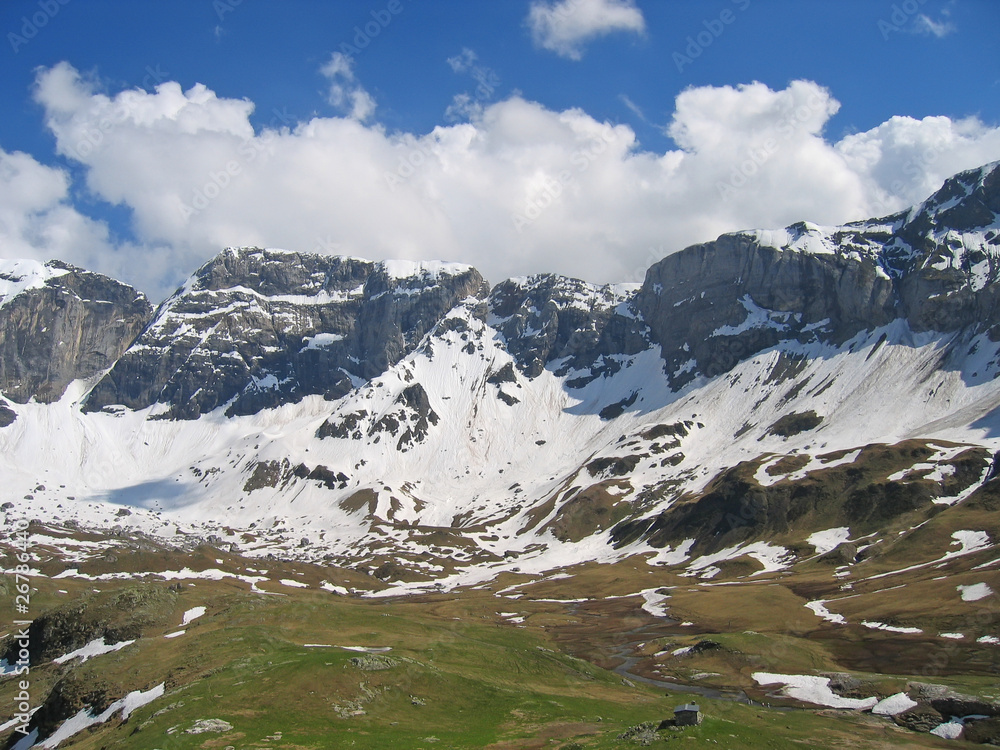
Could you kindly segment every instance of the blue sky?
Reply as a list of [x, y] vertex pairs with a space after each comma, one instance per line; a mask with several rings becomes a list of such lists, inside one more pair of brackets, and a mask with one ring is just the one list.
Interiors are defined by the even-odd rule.
[[497, 2], [398, 0], [354, 2], [7, 0], [0, 7], [0, 98], [0, 256], [57, 257], [124, 278], [160, 298], [224, 245], [259, 244], [372, 257], [439, 258], [474, 263], [491, 279], [552, 270], [598, 281], [641, 280], [641, 271], [660, 256], [733, 229], [810, 220], [831, 224], [893, 211], [919, 200], [953, 172], [1000, 158], [1000, 3], [984, 0], [935, 0], [808, 2], [801, 0], [504, 0]]

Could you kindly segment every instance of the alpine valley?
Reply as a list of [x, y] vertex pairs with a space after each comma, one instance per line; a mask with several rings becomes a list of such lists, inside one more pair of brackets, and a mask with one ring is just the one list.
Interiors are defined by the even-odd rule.
[[[1, 725], [11, 747], [136, 748], [257, 747], [614, 747], [689, 739], [684, 746], [910, 748], [1000, 741], [1000, 172], [1000, 161], [956, 175], [918, 207], [833, 228], [801, 222], [784, 229], [736, 232], [668, 255], [648, 269], [642, 284], [592, 284], [551, 274], [509, 279], [492, 286], [471, 266], [441, 262], [379, 261], [256, 248], [226, 248], [157, 308], [126, 284], [58, 261], [0, 260], [0, 458], [5, 586], [13, 599], [17, 571], [31, 575], [28, 637], [14, 624], [0, 647], [5, 673], [17, 674], [19, 637], [30, 642], [31, 716]], [[705, 721], [689, 729], [659, 725], [679, 703], [699, 700]], [[2, 704], [17, 705], [18, 677], [0, 680]]]

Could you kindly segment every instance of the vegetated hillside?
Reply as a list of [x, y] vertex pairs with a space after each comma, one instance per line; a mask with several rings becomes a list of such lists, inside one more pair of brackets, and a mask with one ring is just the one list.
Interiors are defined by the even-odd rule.
[[[960, 533], [961, 551], [948, 543], [953, 533], [940, 514], [903, 542], [889, 541], [884, 555], [863, 555], [872, 537], [836, 545], [838, 533], [812, 539], [818, 553], [787, 570], [757, 576], [740, 560], [722, 562], [712, 580], [699, 580], [641, 555], [606, 565], [583, 564], [550, 576], [504, 572], [493, 583], [444, 592], [391, 597], [392, 587], [364, 572], [325, 564], [253, 558], [191, 539], [168, 544], [144, 535], [100, 535], [71, 526], [35, 522], [27, 530], [33, 560], [30, 629], [32, 715], [26, 728], [33, 742], [76, 748], [194, 748], [209, 745], [324, 748], [445, 746], [458, 748], [619, 747], [627, 737], [694, 740], [736, 747], [827, 747], [836, 742], [896, 747], [939, 747], [927, 732], [957, 716], [1000, 714], [994, 671], [998, 640], [993, 636], [997, 578], [995, 552]], [[995, 509], [995, 480], [967, 501], [962, 523], [974, 526]], [[705, 723], [687, 730], [669, 726], [675, 706], [693, 699], [700, 704]], [[965, 738], [979, 742], [996, 739], [995, 717], [967, 722]], [[8, 672], [18, 661], [16, 634], [0, 642]], [[19, 680], [0, 677], [0, 699], [14, 703]], [[805, 692], [786, 692], [779, 683], [804, 679], [819, 683]], [[2, 729], [9, 747], [18, 747], [24, 735], [9, 722]], [[19, 546], [0, 539], [5, 567]], [[881, 699], [887, 712], [867, 713]]]

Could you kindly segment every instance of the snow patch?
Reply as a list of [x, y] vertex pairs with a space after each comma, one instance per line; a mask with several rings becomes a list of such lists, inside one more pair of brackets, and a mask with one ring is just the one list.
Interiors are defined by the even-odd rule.
[[815, 532], [806, 539], [807, 543], [814, 546], [818, 555], [822, 555], [834, 550], [841, 544], [850, 541], [850, 534], [849, 527], [837, 527], [829, 529]]
[[382, 260], [380, 264], [390, 278], [398, 280], [420, 277], [438, 280], [442, 275], [449, 276], [456, 276], [467, 272], [473, 268], [468, 265], [459, 263], [438, 261], [415, 261], [399, 259]]
[[187, 625], [196, 619], [202, 617], [206, 612], [206, 607], [202, 606], [198, 606], [190, 609], [185, 612], [182, 617], [182, 627]]
[[18, 259], [16, 260], [0, 260], [0, 307], [2, 307], [21, 293], [44, 286], [52, 279], [67, 274], [68, 270], [56, 268], [31, 259]]
[[670, 598], [669, 595], [659, 593], [659, 588], [650, 588], [640, 592], [644, 600], [641, 608], [648, 613], [656, 617], [667, 617], [667, 609], [664, 602]]
[[894, 716], [918, 705], [918, 703], [909, 698], [906, 693], [900, 692], [879, 701], [872, 709], [872, 714], [887, 716]]
[[308, 336], [303, 338], [304, 345], [299, 351], [315, 350], [324, 348], [336, 343], [344, 340], [344, 336], [338, 334], [326, 333], [319, 333], [313, 336]]
[[876, 696], [862, 699], [845, 698], [838, 695], [829, 687], [830, 678], [815, 676], [778, 674], [774, 673], [757, 672], [752, 675], [753, 679], [761, 685], [767, 685], [779, 683], [785, 685], [781, 692], [787, 696], [805, 702], [836, 708], [841, 708], [861, 710], [874, 707], [878, 702]]
[[696, 540], [694, 539], [686, 539], [675, 549], [669, 546], [661, 550], [656, 550], [657, 554], [648, 561], [650, 565], [666, 565], [664, 566], [678, 565], [689, 559], [690, 555], [690, 551]]
[[978, 601], [987, 597], [994, 593], [990, 586], [983, 582], [969, 585], [959, 585], [955, 587], [960, 593], [962, 601], [971, 602]]
[[719, 327], [711, 333], [709, 337], [726, 336], [737, 336], [751, 329], [764, 328], [772, 328], [778, 330], [785, 330], [788, 326], [788, 321], [791, 317], [791, 313], [781, 312], [775, 312], [761, 307], [755, 303], [748, 293], [739, 300], [748, 314], [743, 322], [736, 326], [727, 325]]
[[942, 723], [930, 731], [929, 733], [945, 739], [958, 739], [963, 732], [964, 726], [960, 720], [953, 720], [946, 723]]
[[120, 711], [123, 720], [128, 718], [132, 712], [164, 695], [164, 682], [156, 686], [147, 691], [134, 691], [114, 702], [102, 713], [95, 716], [87, 709], [83, 709], [75, 715], [67, 720], [49, 737], [39, 746], [43, 748], [55, 748], [63, 741], [91, 726], [108, 721], [115, 713]]
[[904, 627], [894, 626], [875, 621], [868, 621], [866, 620], [861, 623], [865, 627], [871, 629], [904, 634], [918, 634], [923, 632], [922, 629], [914, 627]]
[[991, 546], [990, 538], [985, 531], [962, 530], [954, 532], [951, 536], [955, 540], [952, 544], [960, 544], [960, 549], [956, 551], [951, 551], [946, 554], [944, 558], [968, 555]]
[[694, 575], [701, 571], [701, 578], [712, 577], [718, 573], [717, 563], [732, 560], [745, 555], [754, 559], [762, 565], [763, 569], [751, 574], [755, 576], [784, 569], [791, 564], [793, 556], [786, 548], [764, 542], [756, 542], [745, 546], [739, 545], [723, 549], [716, 553], [699, 557], [688, 566], [689, 575]]
[[847, 620], [843, 615], [830, 612], [825, 606], [827, 600], [817, 600], [808, 603], [804, 606], [818, 616], [827, 621], [839, 624], [847, 624]]
[[89, 659], [104, 654], [120, 650], [135, 642], [135, 639], [123, 641], [113, 644], [106, 644], [103, 635], [100, 639], [96, 639], [77, 649], [62, 656], [54, 658], [52, 661], [58, 664], [62, 664], [76, 658], [80, 659], [81, 663], [85, 662]]

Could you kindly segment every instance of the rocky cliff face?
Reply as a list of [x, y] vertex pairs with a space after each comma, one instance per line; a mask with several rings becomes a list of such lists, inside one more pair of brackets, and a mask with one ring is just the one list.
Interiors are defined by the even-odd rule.
[[958, 174], [945, 182], [942, 188], [922, 204], [906, 213], [893, 241], [896, 246], [913, 248], [910, 260], [898, 280], [898, 294], [903, 315], [911, 322], [915, 330], [953, 330], [972, 325], [994, 326], [1000, 322], [1000, 300], [995, 282], [1000, 274], [1000, 162]]
[[376, 263], [362, 260], [247, 248], [226, 250], [199, 270], [178, 292], [161, 306], [149, 327], [92, 392], [85, 407], [92, 411], [117, 403], [136, 410], [155, 404], [164, 405], [163, 417], [190, 419], [227, 404], [228, 415], [247, 414], [316, 393], [335, 400], [400, 360], [460, 300], [483, 293], [485, 284], [476, 269], [456, 264]]
[[647, 347], [648, 343], [631, 304], [636, 289], [630, 285], [594, 285], [578, 280], [547, 274], [527, 278], [507, 280], [495, 286], [489, 297], [490, 325], [502, 335], [507, 349], [514, 358], [519, 369], [529, 378], [537, 377], [548, 364], [557, 363], [556, 371], [560, 373], [590, 367], [600, 355], [631, 354]]
[[129, 286], [107, 277], [55, 261], [43, 265], [29, 261], [0, 262], [0, 390], [13, 402], [24, 403], [33, 398], [45, 403], [58, 400], [72, 380], [91, 377], [114, 364], [150, 319], [152, 308], [144, 296]]
[[914, 331], [953, 332], [968, 326], [991, 327], [1000, 321], [995, 281], [1000, 275], [1000, 163], [956, 175], [922, 205], [895, 216], [828, 229], [802, 222], [782, 230], [738, 232], [666, 257], [650, 268], [635, 303], [657, 344], [661, 344], [672, 384], [679, 387], [700, 373], [710, 377], [726, 372], [743, 359], [786, 340], [840, 344], [863, 332], [903, 317]]

